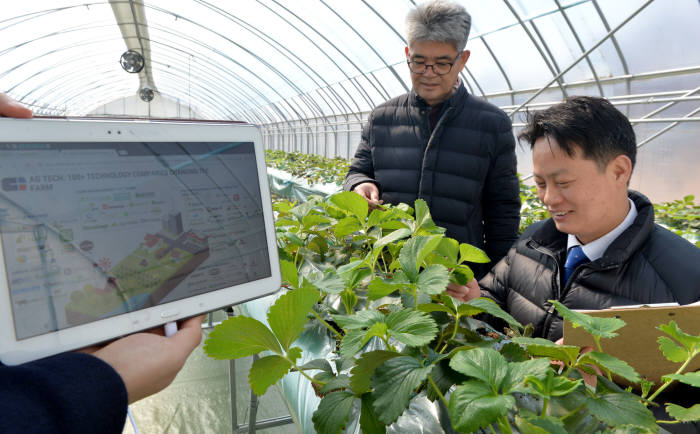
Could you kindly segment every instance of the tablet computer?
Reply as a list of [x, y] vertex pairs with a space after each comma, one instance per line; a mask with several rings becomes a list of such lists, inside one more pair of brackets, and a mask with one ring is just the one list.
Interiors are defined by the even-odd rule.
[[247, 124], [227, 122], [175, 122], [38, 118], [32, 119], [0, 119], [0, 362], [15, 364], [86, 346], [273, 293], [280, 288], [280, 272], [261, 134], [258, 128]]

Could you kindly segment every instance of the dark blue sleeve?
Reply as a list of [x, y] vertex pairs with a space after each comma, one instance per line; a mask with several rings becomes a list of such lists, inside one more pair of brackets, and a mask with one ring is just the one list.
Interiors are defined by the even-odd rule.
[[96, 357], [87, 354], [71, 352], [16, 366], [0, 366], [0, 433], [83, 433], [120, 434], [123, 430], [128, 402], [126, 388], [119, 374], [108, 364]]

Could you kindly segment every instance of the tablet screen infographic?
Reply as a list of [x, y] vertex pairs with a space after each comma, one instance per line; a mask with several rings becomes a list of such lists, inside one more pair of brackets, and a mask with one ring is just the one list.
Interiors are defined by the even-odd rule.
[[43, 143], [0, 143], [0, 234], [16, 338], [20, 340], [228, 287], [269, 277], [271, 273], [259, 183], [253, 142], [179, 142]]

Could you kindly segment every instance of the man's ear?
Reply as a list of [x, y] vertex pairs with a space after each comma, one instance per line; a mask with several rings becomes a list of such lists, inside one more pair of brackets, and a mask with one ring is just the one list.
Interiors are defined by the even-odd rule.
[[465, 66], [470, 56], [470, 51], [468, 50], [464, 50], [461, 55], [460, 58], [460, 62], [462, 62], [462, 68]]
[[608, 169], [614, 178], [615, 182], [622, 186], [626, 188], [628, 184], [631, 177], [632, 171], [632, 163], [629, 157], [625, 155], [620, 154], [611, 160], [608, 165]]

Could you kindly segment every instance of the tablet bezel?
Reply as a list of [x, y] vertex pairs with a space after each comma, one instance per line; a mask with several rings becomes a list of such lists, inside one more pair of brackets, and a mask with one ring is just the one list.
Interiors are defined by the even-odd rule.
[[63, 118], [4, 119], [0, 120], [0, 142], [45, 142], [49, 143], [70, 142], [248, 142], [252, 141], [254, 145], [271, 273], [270, 277], [163, 304], [36, 336], [17, 340], [16, 336], [1, 238], [0, 243], [0, 361], [7, 365], [13, 365], [104, 342], [126, 335], [159, 326], [169, 322], [211, 311], [275, 293], [280, 288], [281, 280], [273, 214], [266, 171], [265, 156], [259, 128], [245, 123], [221, 121], [162, 121], [111, 119]]

